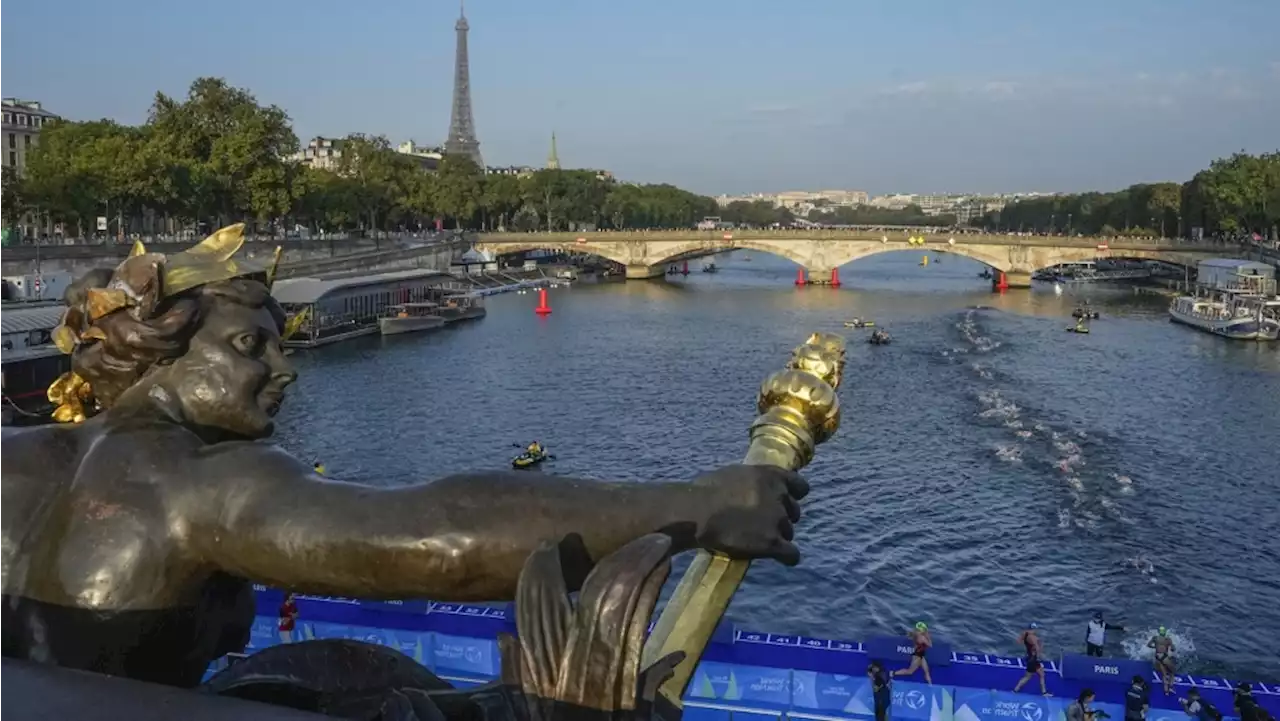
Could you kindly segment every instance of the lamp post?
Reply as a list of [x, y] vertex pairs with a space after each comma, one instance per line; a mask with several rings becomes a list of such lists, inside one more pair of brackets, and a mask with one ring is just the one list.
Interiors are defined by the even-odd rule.
[[1068, 212], [1067, 216], [1066, 233], [1067, 237], [1070, 237], [1072, 234], [1072, 222], [1073, 214]]

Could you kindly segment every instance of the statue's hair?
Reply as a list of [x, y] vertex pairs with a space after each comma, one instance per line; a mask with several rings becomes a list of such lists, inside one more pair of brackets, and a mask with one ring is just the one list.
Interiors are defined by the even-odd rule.
[[[253, 308], [267, 308], [281, 330], [284, 326], [286, 315], [262, 282], [245, 278], [234, 278], [202, 285], [162, 299], [149, 318], [139, 320], [128, 310], [117, 311], [98, 319], [93, 325], [103, 333], [97, 341], [79, 345], [72, 355], [72, 370], [90, 383], [98, 408], [110, 408], [125, 391], [143, 378], [155, 367], [169, 363], [185, 354], [204, 316], [218, 302], [230, 302]], [[92, 271], [68, 287], [64, 299], [69, 308], [78, 308], [87, 317], [87, 290], [106, 287], [112, 277], [110, 272]]]

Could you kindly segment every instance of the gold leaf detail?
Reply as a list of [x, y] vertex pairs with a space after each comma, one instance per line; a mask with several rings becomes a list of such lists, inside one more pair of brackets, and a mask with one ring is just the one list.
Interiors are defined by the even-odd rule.
[[57, 406], [52, 415], [54, 419], [60, 422], [78, 423], [85, 420], [84, 404], [91, 399], [92, 395], [90, 384], [75, 372], [71, 371], [63, 374], [50, 386], [47, 392], [48, 399]]
[[310, 313], [310, 306], [308, 306], [291, 317], [290, 316], [286, 322], [284, 330], [281, 336], [281, 342], [286, 341], [296, 333], [301, 327]]
[[164, 296], [171, 296], [201, 285], [238, 277], [241, 273], [238, 265], [233, 259], [212, 263], [201, 263], [190, 265], [171, 263], [166, 263], [163, 286]]
[[129, 257], [135, 257], [143, 255], [146, 253], [146, 249], [143, 243], [139, 240], [135, 240], [132, 248]]
[[87, 291], [87, 300], [86, 305], [88, 309], [91, 323], [109, 314], [126, 307], [129, 302], [128, 296], [123, 290], [94, 288]]
[[267, 272], [266, 277], [266, 286], [269, 291], [273, 285], [274, 281], [283, 252], [282, 246], [276, 246], [273, 255], [272, 263]]
[[81, 341], [94, 340], [99, 340], [106, 341], [106, 335], [99, 326], [91, 326], [81, 337]]
[[59, 325], [54, 329], [53, 336], [53, 341], [56, 347], [63, 353], [69, 355], [74, 352], [78, 340], [74, 331], [66, 325]]
[[228, 260], [243, 246], [245, 223], [239, 223], [220, 229], [209, 236], [199, 244], [185, 252], [190, 254], [203, 255], [220, 262]]

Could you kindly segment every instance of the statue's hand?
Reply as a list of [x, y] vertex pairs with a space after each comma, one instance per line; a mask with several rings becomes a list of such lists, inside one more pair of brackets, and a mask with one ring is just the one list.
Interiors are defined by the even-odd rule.
[[775, 466], [731, 465], [700, 477], [693, 482], [706, 490], [707, 498], [697, 539], [700, 546], [740, 559], [773, 558], [789, 566], [799, 563], [799, 549], [793, 544], [794, 526], [801, 516], [799, 501], [809, 492], [808, 483], [795, 472]]

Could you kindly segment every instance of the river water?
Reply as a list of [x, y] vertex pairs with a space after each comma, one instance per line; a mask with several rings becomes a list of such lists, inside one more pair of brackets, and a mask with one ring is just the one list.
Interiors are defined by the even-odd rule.
[[[1220, 339], [1169, 323], [1162, 300], [1098, 286], [1056, 295], [1050, 287], [992, 295], [976, 263], [950, 255], [924, 269], [917, 253], [886, 253], [843, 267], [841, 289], [794, 287], [795, 266], [781, 258], [737, 252], [715, 258], [723, 271], [680, 279], [553, 289], [551, 317], [536, 318], [532, 294], [491, 297], [487, 319], [431, 335], [371, 338], [293, 356], [301, 376], [279, 418], [280, 442], [300, 456], [322, 458], [331, 476], [369, 483], [400, 484], [466, 470], [507, 468], [515, 444], [538, 439], [557, 455], [547, 472], [611, 479], [682, 479], [742, 458], [758, 385], [813, 330], [844, 332], [850, 337], [841, 429], [805, 472], [813, 487], [796, 537], [804, 557], [797, 569], [755, 563], [729, 614], [740, 626], [769, 632], [852, 639], [899, 631], [921, 619], [957, 649], [1016, 655], [1019, 629], [1038, 621], [1049, 652], [1082, 652], [1085, 623], [1095, 608], [1128, 630], [1110, 634], [1129, 656], [1150, 658], [1144, 644], [1161, 624], [1170, 628], [1186, 671], [1280, 681], [1280, 349]], [[1064, 333], [1071, 307], [1085, 296], [1103, 312], [1089, 336]], [[840, 323], [854, 316], [874, 319], [893, 334], [894, 345], [876, 348]]]

